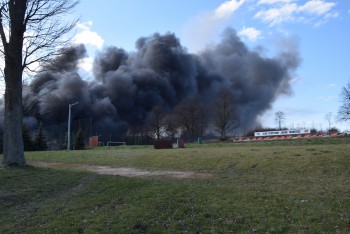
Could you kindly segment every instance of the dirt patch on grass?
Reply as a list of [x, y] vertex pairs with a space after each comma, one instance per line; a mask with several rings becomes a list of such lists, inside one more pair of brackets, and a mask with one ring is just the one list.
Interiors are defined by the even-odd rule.
[[214, 177], [214, 174], [208, 173], [201, 173], [189, 171], [183, 171], [161, 170], [146, 170], [134, 168], [117, 168], [105, 166], [95, 166], [80, 164], [75, 164], [55, 163], [39, 161], [31, 161], [27, 163], [33, 166], [49, 168], [68, 169], [72, 169], [92, 172], [103, 175], [116, 175], [128, 177], [150, 177], [161, 176], [174, 178], [181, 179], [209, 179]]

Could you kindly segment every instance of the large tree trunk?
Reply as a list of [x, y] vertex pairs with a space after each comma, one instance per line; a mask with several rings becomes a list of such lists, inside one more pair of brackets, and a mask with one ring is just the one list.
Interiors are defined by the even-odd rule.
[[22, 105], [22, 77], [21, 68], [13, 67], [6, 67], [5, 72], [6, 81], [5, 102], [5, 111], [4, 128], [3, 155], [4, 159], [3, 163], [7, 165], [14, 165], [23, 166], [27, 164], [24, 157], [24, 153], [22, 133], [22, 120], [23, 116]]
[[22, 133], [23, 110], [22, 103], [22, 76], [23, 72], [22, 57], [23, 38], [26, 27], [24, 20], [27, 2], [27, 0], [9, 0], [8, 5], [11, 26], [10, 31], [10, 37], [8, 43], [6, 40], [3, 28], [1, 31], [1, 36], [5, 52], [5, 66], [4, 71], [6, 88], [5, 91], [5, 110], [3, 151], [3, 163], [7, 165], [13, 165], [22, 166], [27, 165], [24, 156], [24, 151]]

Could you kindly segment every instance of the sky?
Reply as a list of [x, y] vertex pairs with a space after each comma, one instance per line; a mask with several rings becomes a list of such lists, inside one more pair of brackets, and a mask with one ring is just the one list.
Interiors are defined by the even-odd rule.
[[280, 111], [284, 112], [286, 118], [284, 126], [288, 128], [313, 128], [326, 130], [329, 124], [325, 118], [326, 114], [332, 113], [332, 125], [342, 130], [350, 130], [350, 123], [338, 123], [335, 119], [338, 109], [341, 104], [340, 96], [341, 90], [350, 80], [350, 0], [233, 0], [229, 1], [217, 0], [204, 1], [200, 0], [113, 0], [86, 0], [79, 3], [72, 17], [79, 17], [79, 21], [74, 38], [74, 42], [83, 43], [87, 46], [89, 55], [81, 64], [81, 69], [87, 79], [91, 78], [91, 65], [96, 52], [108, 46], [116, 46], [130, 52], [135, 51], [135, 43], [138, 38], [151, 35], [156, 32], [163, 34], [168, 32], [175, 33], [180, 40], [182, 45], [191, 53], [197, 53], [218, 41], [223, 30], [228, 27], [235, 29], [243, 42], [252, 50], [257, 51], [267, 57], [274, 57], [280, 52], [291, 48], [297, 50], [302, 61], [295, 73], [291, 82], [292, 92], [287, 95], [281, 96], [273, 103], [273, 107], [259, 118], [264, 127], [276, 127], [275, 112]]

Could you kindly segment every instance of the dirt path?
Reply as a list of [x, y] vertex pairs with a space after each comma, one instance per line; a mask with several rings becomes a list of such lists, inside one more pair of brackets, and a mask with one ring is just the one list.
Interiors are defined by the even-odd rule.
[[82, 171], [86, 171], [93, 172], [98, 174], [107, 175], [116, 175], [128, 177], [144, 177], [161, 176], [174, 178], [181, 179], [209, 179], [214, 177], [214, 174], [208, 173], [200, 173], [189, 171], [182, 171], [160, 170], [145, 170], [134, 168], [117, 168], [105, 166], [95, 166], [80, 164], [75, 164], [55, 163], [39, 161], [29, 161], [28, 164], [33, 166], [40, 167], [50, 168], [65, 169], [73, 169]]

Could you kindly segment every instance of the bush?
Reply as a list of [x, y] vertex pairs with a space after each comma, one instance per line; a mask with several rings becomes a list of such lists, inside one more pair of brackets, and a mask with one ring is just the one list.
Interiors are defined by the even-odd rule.
[[33, 151], [34, 149], [34, 142], [33, 142], [28, 129], [24, 123], [22, 126], [22, 134], [24, 149], [24, 151]]
[[81, 150], [85, 149], [85, 141], [83, 132], [81, 128], [78, 131], [74, 140], [74, 150]]
[[36, 136], [34, 143], [34, 149], [37, 151], [43, 151], [48, 149], [48, 148], [44, 131], [42, 122], [40, 122]]

